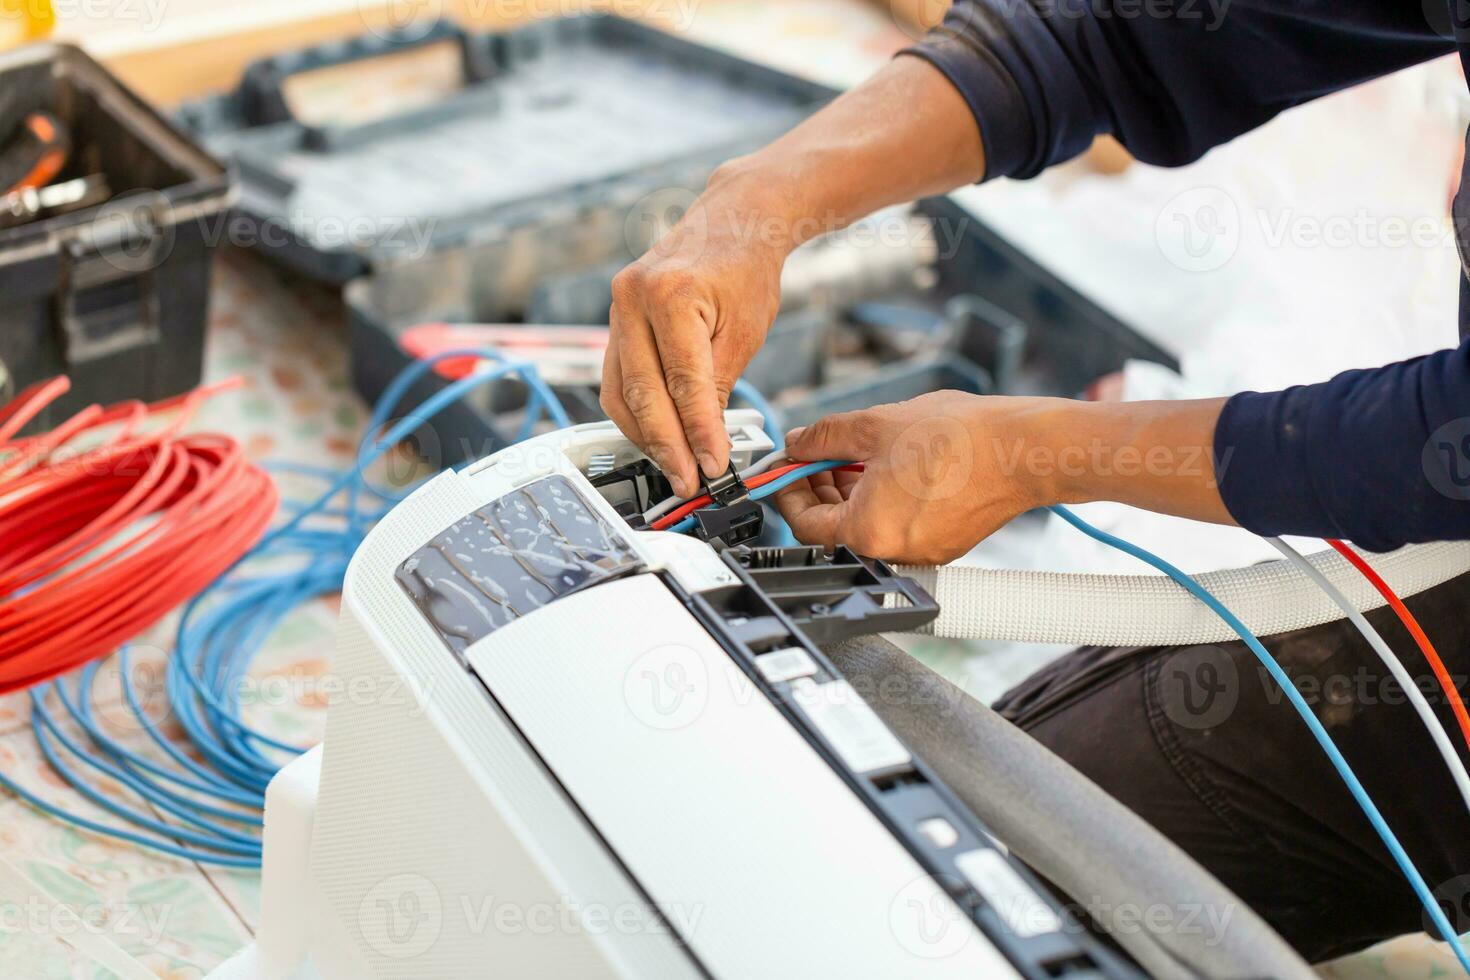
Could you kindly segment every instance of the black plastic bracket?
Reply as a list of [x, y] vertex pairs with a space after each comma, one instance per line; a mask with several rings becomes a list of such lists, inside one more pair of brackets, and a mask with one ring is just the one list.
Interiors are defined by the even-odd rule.
[[[814, 643], [825, 644], [877, 632], [912, 632], [937, 617], [940, 606], [913, 580], [897, 574], [882, 561], [863, 558], [841, 545], [829, 557], [819, 546], [759, 547], [740, 546], [726, 550], [724, 560], [768, 604], [780, 609]], [[760, 617], [747, 617], [747, 628], [760, 630]]]
[[757, 537], [762, 529], [764, 517], [760, 504], [750, 499], [749, 491], [732, 463], [725, 474], [713, 479], [701, 478], [706, 491], [710, 496], [714, 506], [693, 512], [696, 522], [696, 534], [705, 541], [732, 547]]

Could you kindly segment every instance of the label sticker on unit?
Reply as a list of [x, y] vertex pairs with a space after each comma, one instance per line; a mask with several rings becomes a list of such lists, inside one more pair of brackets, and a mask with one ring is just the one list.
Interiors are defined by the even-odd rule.
[[907, 750], [847, 681], [841, 680], [820, 684], [805, 679], [793, 685], [794, 700], [818, 731], [854, 772], [861, 773], [910, 764], [911, 758]]
[[988, 905], [995, 910], [1009, 930], [1016, 936], [1023, 939], [1061, 931], [1063, 924], [1058, 915], [1026, 882], [1000, 853], [987, 849], [978, 849], [956, 856], [956, 865], [962, 874], [979, 893]]
[[792, 647], [757, 656], [755, 660], [755, 665], [766, 680], [773, 684], [791, 681], [797, 678], [811, 676], [817, 672], [816, 665], [804, 648]]

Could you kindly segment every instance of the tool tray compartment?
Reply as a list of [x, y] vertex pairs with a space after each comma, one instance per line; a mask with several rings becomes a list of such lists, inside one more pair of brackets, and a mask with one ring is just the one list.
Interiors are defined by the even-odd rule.
[[0, 54], [0, 128], [8, 129], [32, 112], [47, 112], [61, 122], [69, 137], [70, 153], [53, 184], [100, 176], [107, 201], [0, 229], [0, 397], [49, 376], [68, 374], [73, 388], [31, 424], [33, 430], [46, 428], [87, 404], [131, 398], [156, 399], [183, 392], [200, 382], [211, 251], [232, 189], [227, 168], [200, 148], [78, 48], [44, 43]]
[[[416, 35], [375, 35], [278, 56], [252, 66], [238, 90], [182, 108], [183, 124], [239, 168], [242, 189], [236, 218], [252, 228], [259, 249], [307, 276], [345, 285], [354, 383], [371, 402], [410, 359], [401, 342], [407, 330], [426, 323], [606, 324], [611, 278], [677, 220], [721, 162], [764, 145], [831, 99], [835, 91], [615, 16], [588, 15], [536, 22], [505, 33], [471, 34], [444, 22]], [[1166, 353], [1071, 289], [950, 200], [943, 198], [886, 214], [797, 250], [783, 280], [782, 313], [747, 376], [794, 424], [838, 408], [859, 407], [936, 389], [1073, 394], [1132, 357], [1173, 364]], [[498, 381], [444, 410], [420, 436], [420, 450], [446, 466], [504, 447], [516, 431], [526, 394], [517, 381]], [[446, 63], [454, 78], [435, 95], [377, 99], [368, 110], [340, 99], [336, 114], [319, 112], [322, 93], [391, 90], [407, 77], [443, 84]], [[577, 421], [601, 418], [594, 382], [555, 386]], [[405, 405], [427, 397], [446, 382], [432, 373], [405, 395]]]

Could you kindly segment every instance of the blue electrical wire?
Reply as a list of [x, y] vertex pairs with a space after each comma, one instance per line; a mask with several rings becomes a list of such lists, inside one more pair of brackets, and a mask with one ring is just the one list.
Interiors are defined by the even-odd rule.
[[1190, 576], [1167, 561], [1132, 543], [1116, 537], [1088, 523], [1065, 507], [1053, 506], [1050, 510], [1084, 534], [1142, 561], [1167, 575], [1207, 606], [1239, 636], [1283, 691], [1333, 765], [1421, 902], [1429, 917], [1449, 945], [1465, 973], [1470, 976], [1470, 958], [1462, 947], [1453, 928], [1425, 882], [1341, 752], [1284, 670], [1248, 628], [1219, 600]]
[[[509, 359], [493, 350], [471, 348], [448, 351], [414, 363], [394, 378], [375, 405], [353, 466], [346, 471], [295, 463], [268, 463], [268, 469], [323, 481], [328, 486], [310, 501], [282, 501], [282, 520], [244, 556], [184, 608], [163, 680], [168, 705], [202, 761], [181, 750], [150, 715], [138, 693], [126, 645], [117, 654], [125, 705], [167, 762], [127, 749], [103, 731], [92, 712], [91, 695], [100, 661], [82, 668], [74, 693], [61, 678], [32, 690], [32, 727], [44, 759], [84, 798], [149, 833], [139, 833], [82, 817], [44, 800], [0, 772], [0, 785], [41, 811], [81, 828], [191, 860], [230, 867], [259, 867], [261, 851], [258, 835], [266, 785], [284, 763], [306, 749], [277, 739], [248, 725], [242, 718], [242, 687], [256, 653], [286, 616], [313, 597], [340, 591], [348, 562], [370, 527], [404, 496], [368, 482], [364, 470], [391, 448], [474, 388], [499, 378], [518, 377], [529, 391], [520, 438], [528, 437], [545, 415], [559, 428], [573, 424], [560, 402], [528, 362]], [[388, 422], [411, 387], [441, 360], [466, 357], [490, 363], [447, 385], [393, 424]], [[97, 791], [69, 758], [125, 787], [152, 806], [183, 821], [187, 826], [166, 823]], [[53, 692], [84, 738], [69, 736], [47, 704]], [[273, 564], [271, 572], [246, 577], [241, 566], [263, 560]], [[382, 502], [382, 506], [363, 507], [363, 494]]]

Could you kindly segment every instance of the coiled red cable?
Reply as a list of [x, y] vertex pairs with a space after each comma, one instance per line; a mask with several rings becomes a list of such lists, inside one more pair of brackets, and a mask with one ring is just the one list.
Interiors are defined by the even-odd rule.
[[[229, 567], [262, 535], [275, 511], [278, 493], [268, 475], [249, 461], [233, 438], [215, 434], [180, 434], [200, 402], [239, 383], [230, 381], [151, 405], [131, 401], [109, 407], [89, 406], [47, 433], [16, 440], [17, 433], [70, 386], [64, 377], [30, 387], [0, 410], [0, 694], [38, 683], [110, 653], [195, 595]], [[167, 423], [145, 432], [144, 423], [164, 413], [174, 413]]]

